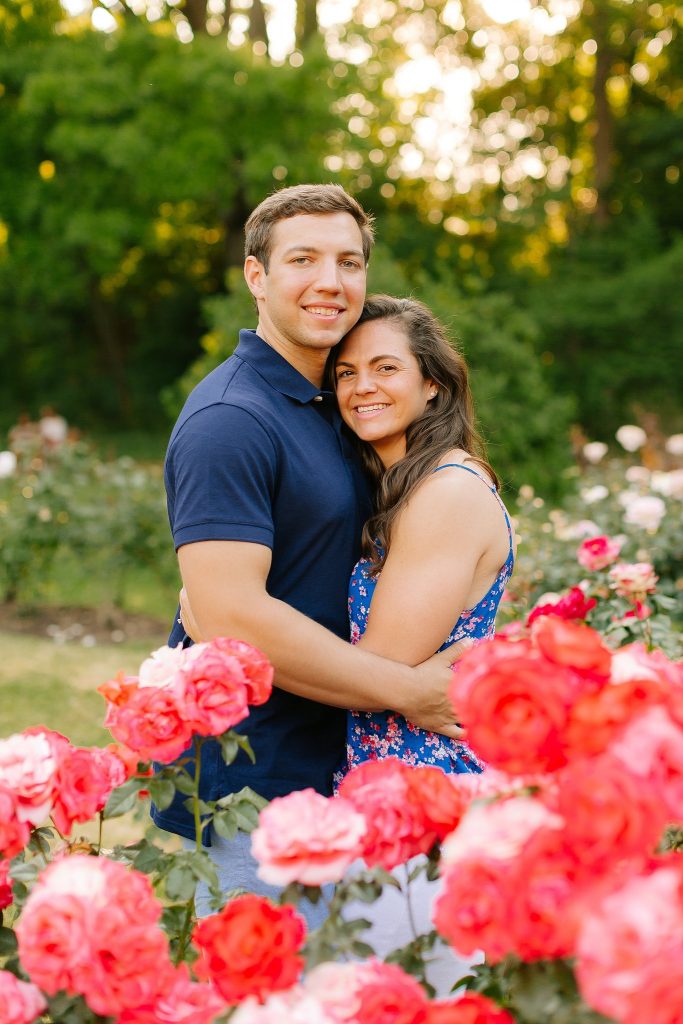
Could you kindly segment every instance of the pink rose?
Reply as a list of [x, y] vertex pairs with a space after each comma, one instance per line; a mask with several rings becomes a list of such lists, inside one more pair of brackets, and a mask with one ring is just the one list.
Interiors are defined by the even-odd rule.
[[0, 854], [6, 858], [11, 859], [25, 847], [30, 837], [30, 827], [27, 822], [18, 820], [18, 800], [14, 792], [4, 784], [0, 782]]
[[258, 828], [252, 833], [252, 851], [259, 863], [259, 877], [273, 885], [286, 885], [293, 881], [308, 885], [320, 885], [341, 880], [346, 870], [360, 853], [360, 842], [366, 829], [366, 818], [354, 809], [353, 804], [342, 798], [328, 799], [309, 788], [273, 800], [260, 814]]
[[611, 538], [605, 535], [585, 539], [579, 547], [577, 553], [578, 562], [582, 567], [591, 572], [599, 571], [606, 568], [617, 560], [622, 546], [621, 540]]
[[94, 1012], [103, 1016], [116, 1016], [125, 1009], [151, 1002], [166, 986], [172, 972], [166, 936], [158, 925], [162, 907], [155, 898], [148, 877], [108, 859], [74, 855], [54, 862], [45, 869], [30, 894], [16, 928], [20, 962], [34, 983], [51, 996], [62, 989], [69, 994], [80, 994]]
[[98, 748], [83, 748], [73, 747], [69, 744], [59, 757], [56, 781], [56, 792], [52, 812], [54, 823], [63, 835], [68, 835], [74, 822], [86, 822], [103, 809], [113, 789], [122, 784], [126, 778], [125, 768], [121, 759], [106, 750]]
[[222, 653], [237, 659], [240, 663], [247, 687], [247, 700], [250, 705], [261, 705], [271, 696], [274, 672], [273, 667], [264, 654], [252, 645], [244, 641], [225, 637], [219, 637], [212, 640], [210, 646], [218, 653]]
[[211, 1024], [219, 1014], [225, 1013], [227, 1006], [212, 985], [192, 981], [186, 964], [182, 963], [169, 980], [165, 989], [157, 994], [153, 1003], [125, 1010], [117, 1019], [116, 1024]]
[[428, 1002], [424, 991], [416, 979], [407, 974], [397, 965], [371, 960], [361, 966], [358, 976], [359, 983], [355, 994], [358, 1002], [357, 1017], [358, 1024], [427, 1024]]
[[52, 744], [47, 735], [37, 732], [15, 734], [4, 740], [0, 740], [0, 783], [13, 791], [17, 799], [17, 816], [20, 821], [29, 822], [33, 825], [40, 825], [49, 814], [51, 809], [56, 777], [57, 762]]
[[47, 1004], [41, 992], [32, 984], [21, 981], [8, 971], [0, 970], [0, 1021], [4, 1024], [32, 1024], [43, 1012], [47, 1008]]
[[610, 585], [618, 595], [632, 601], [644, 599], [645, 595], [655, 592], [658, 579], [651, 564], [646, 562], [636, 563], [618, 563], [609, 571]]
[[628, 772], [634, 780], [634, 784], [657, 796], [661, 803], [659, 833], [668, 819], [674, 822], [683, 822], [683, 728], [671, 718], [665, 707], [655, 706], [634, 720], [612, 745], [611, 750], [622, 772]]
[[185, 671], [185, 705], [192, 732], [205, 736], [217, 736], [231, 728], [247, 717], [248, 711], [246, 678], [240, 660], [213, 644], [207, 644], [198, 656], [190, 664]]
[[576, 972], [581, 991], [586, 1001], [597, 1010], [623, 1024], [678, 1024], [683, 1018], [683, 935], [683, 863], [679, 855], [654, 860], [649, 873], [632, 878], [588, 909], [578, 938]]
[[396, 758], [388, 757], [381, 760], [365, 762], [351, 770], [344, 778], [339, 788], [339, 794], [350, 802], [358, 812], [364, 815], [367, 827], [362, 839], [361, 855], [368, 866], [381, 866], [389, 870], [420, 853], [426, 853], [434, 843], [437, 834], [429, 829], [423, 807], [411, 799], [412, 792], [410, 781], [412, 769]]

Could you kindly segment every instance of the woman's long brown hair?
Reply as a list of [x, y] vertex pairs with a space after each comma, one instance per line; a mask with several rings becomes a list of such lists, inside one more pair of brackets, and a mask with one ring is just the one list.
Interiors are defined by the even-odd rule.
[[[371, 575], [377, 575], [384, 565], [390, 546], [392, 529], [398, 515], [420, 483], [433, 472], [444, 454], [453, 448], [460, 448], [487, 473], [497, 487], [498, 479], [486, 459], [483, 442], [476, 431], [472, 398], [468, 380], [468, 370], [463, 356], [450, 345], [442, 325], [426, 306], [417, 300], [375, 294], [367, 298], [357, 325], [377, 320], [392, 322], [404, 332], [423, 378], [433, 380], [438, 387], [436, 397], [429, 401], [425, 412], [410, 425], [406, 433], [406, 455], [387, 470], [370, 444], [357, 439], [356, 443], [366, 469], [377, 487], [375, 511], [363, 528], [362, 552], [372, 563]], [[339, 355], [343, 342], [332, 355], [333, 361]]]

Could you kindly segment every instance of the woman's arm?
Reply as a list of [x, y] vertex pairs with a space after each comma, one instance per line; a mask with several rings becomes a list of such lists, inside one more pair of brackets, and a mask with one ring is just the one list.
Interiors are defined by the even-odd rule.
[[509, 548], [507, 528], [499, 503], [481, 480], [459, 469], [444, 469], [424, 481], [399, 515], [394, 527], [389, 553], [373, 597], [366, 630], [359, 643], [363, 649], [411, 665], [420, 664], [442, 645], [465, 608], [472, 606], [484, 596], [506, 558]]

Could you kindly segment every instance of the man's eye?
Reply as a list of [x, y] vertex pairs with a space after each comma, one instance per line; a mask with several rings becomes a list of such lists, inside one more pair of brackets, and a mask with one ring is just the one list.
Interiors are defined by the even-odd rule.
[[361, 264], [354, 260], [344, 260], [341, 265], [346, 269], [361, 269]]
[[299, 257], [295, 257], [292, 261], [293, 263], [298, 264], [304, 264], [309, 262], [309, 257], [301, 256]]

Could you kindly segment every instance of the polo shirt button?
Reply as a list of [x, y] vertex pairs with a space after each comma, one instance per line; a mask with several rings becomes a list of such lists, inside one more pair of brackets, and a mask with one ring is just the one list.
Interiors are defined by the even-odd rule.
[[321, 395], [316, 395], [315, 397], [314, 395], [313, 401], [318, 402], [322, 402], [323, 400], [323, 396]]

